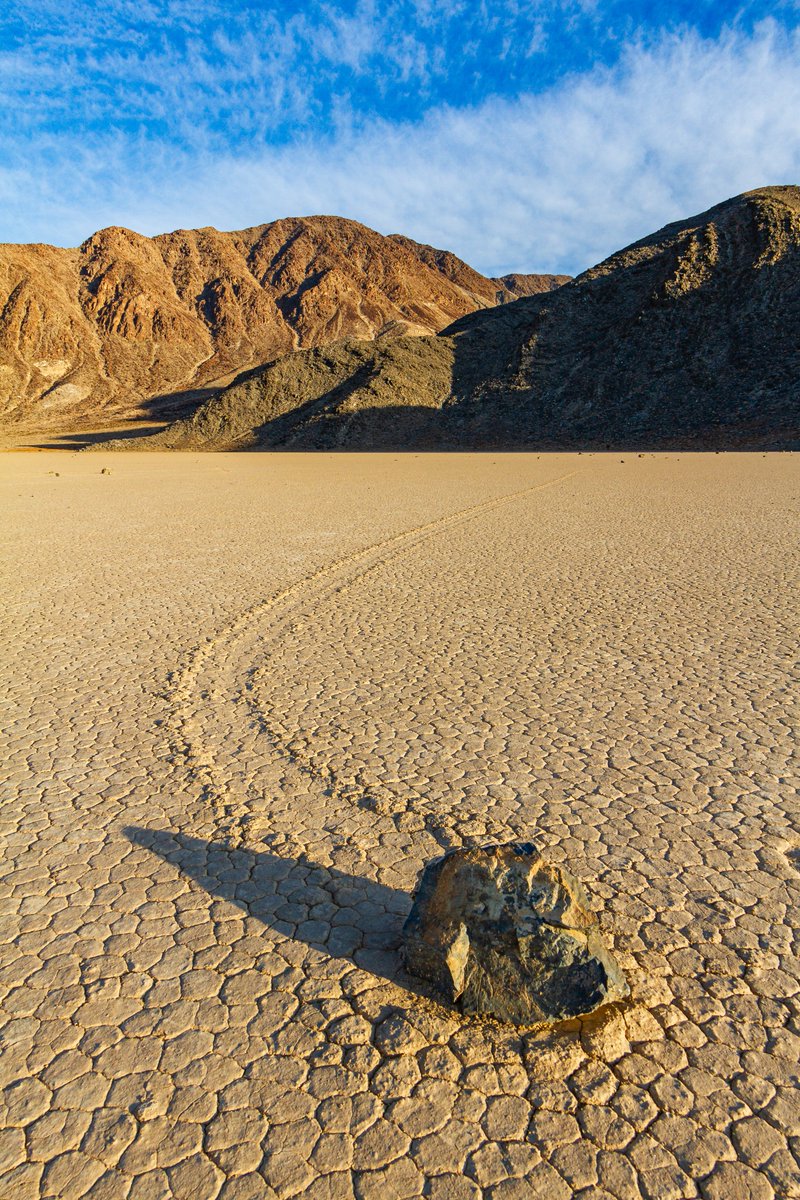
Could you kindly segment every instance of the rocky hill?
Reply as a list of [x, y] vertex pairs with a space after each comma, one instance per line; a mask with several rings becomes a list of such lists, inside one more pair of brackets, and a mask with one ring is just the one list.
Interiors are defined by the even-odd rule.
[[559, 289], [465, 316], [434, 337], [396, 339], [389, 342], [342, 341], [335, 346], [292, 354], [246, 374], [200, 408], [189, 421], [179, 422], [146, 444], [174, 448], [596, 447], [783, 447], [800, 445], [800, 188], [768, 187], [733, 198], [700, 215], [673, 224], [623, 250]]
[[[122, 228], [103, 229], [74, 251], [43, 245], [0, 245], [0, 419], [56, 427], [86, 420], [108, 420], [145, 411], [158, 415], [181, 401], [216, 390], [240, 371], [299, 348], [322, 345], [346, 337], [365, 339], [401, 334], [429, 335], [469, 312], [517, 297], [519, 287], [483, 277], [452, 255], [401, 237], [385, 237], [355, 222], [335, 217], [289, 218], [231, 234], [205, 228], [147, 238]], [[517, 276], [528, 291], [557, 285], [563, 277]]]
[[428, 245], [419, 243], [401, 235], [391, 235], [394, 241], [409, 249], [424, 263], [469, 293], [482, 298], [488, 306], [527, 296], [549, 292], [569, 281], [572, 276], [547, 274], [522, 274], [514, 273], [499, 277], [484, 277], [449, 251], [437, 249]]

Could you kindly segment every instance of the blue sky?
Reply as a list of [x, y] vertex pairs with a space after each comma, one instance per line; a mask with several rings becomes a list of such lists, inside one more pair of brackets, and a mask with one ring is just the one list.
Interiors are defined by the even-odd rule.
[[206, 224], [235, 229], [288, 215], [333, 212], [452, 249], [486, 272], [541, 269], [577, 271], [661, 224], [763, 183], [800, 181], [800, 5], [631, 2], [608, 0], [500, 0], [484, 4], [461, 0], [283, 4], [207, 0], [7, 0], [0, 16], [0, 240], [77, 244], [99, 226], [122, 223], [145, 233]]

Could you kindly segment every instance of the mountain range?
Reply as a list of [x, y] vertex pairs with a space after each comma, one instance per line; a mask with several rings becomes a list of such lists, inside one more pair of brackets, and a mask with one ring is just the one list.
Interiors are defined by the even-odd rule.
[[485, 278], [455, 256], [401, 236], [385, 237], [354, 221], [324, 216], [281, 220], [239, 232], [223, 233], [211, 228], [179, 231], [149, 238], [120, 227], [101, 229], [75, 250], [43, 245], [0, 245], [0, 420], [45, 428], [108, 422], [145, 413], [162, 417], [219, 389], [239, 372], [298, 349], [324, 345], [342, 338], [374, 339], [403, 334], [433, 334], [463, 315], [564, 283], [565, 276], [515, 275], [499, 279]]
[[147, 415], [167, 425], [159, 434], [118, 443], [136, 449], [668, 448], [786, 448], [800, 445], [800, 188], [784, 185], [744, 193], [637, 241], [575, 278], [549, 275], [483, 276], [452, 254], [397, 235], [385, 237], [355, 222], [332, 216], [288, 219], [232, 234], [205, 228], [146, 238], [120, 228], [103, 229], [74, 251], [45, 246], [0, 246], [0, 415], [5, 422], [66, 430]]
[[333, 345], [292, 353], [245, 373], [183, 420], [137, 446], [160, 448], [231, 449], [241, 448], [344, 449], [465, 448], [783, 448], [800, 446], [800, 188], [777, 185], [742, 194], [699, 215], [676, 222], [622, 250], [557, 289], [464, 315], [435, 336], [340, 340]]

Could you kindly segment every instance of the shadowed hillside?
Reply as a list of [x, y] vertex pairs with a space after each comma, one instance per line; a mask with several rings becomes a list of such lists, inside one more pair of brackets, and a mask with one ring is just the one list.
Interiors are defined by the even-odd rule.
[[[519, 287], [481, 276], [453, 255], [398, 237], [385, 237], [355, 222], [335, 217], [291, 218], [231, 234], [206, 227], [147, 238], [122, 228], [103, 229], [73, 251], [42, 245], [0, 245], [0, 420], [63, 428], [84, 421], [170, 411], [170, 396], [184, 392], [186, 400], [201, 398], [203, 388], [217, 390], [241, 371], [299, 348], [321, 345], [346, 337], [369, 339], [385, 335], [434, 333], [463, 314], [516, 297]], [[556, 285], [563, 277], [517, 276], [528, 291]]]
[[146, 442], [154, 448], [297, 448], [698, 446], [719, 448], [791, 446], [800, 441], [800, 188], [769, 187], [734, 198], [702, 214], [673, 224], [623, 250], [559, 289], [465, 316], [433, 338], [399, 338], [387, 344], [355, 341], [284, 357], [242, 377], [184, 421]]

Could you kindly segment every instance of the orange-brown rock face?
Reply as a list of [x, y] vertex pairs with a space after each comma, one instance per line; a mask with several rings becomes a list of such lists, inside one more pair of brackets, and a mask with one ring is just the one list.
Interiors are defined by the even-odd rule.
[[175, 232], [150, 238], [116, 227], [97, 232], [75, 251], [40, 245], [0, 246], [0, 419], [56, 425], [79, 418], [133, 415], [161, 397], [227, 382], [235, 373], [299, 348], [321, 345], [344, 337], [369, 338], [398, 333], [425, 334], [438, 331], [457, 318], [508, 297], [501, 282], [484, 278], [453, 255], [398, 237], [385, 237], [355, 222], [335, 217], [290, 218], [239, 232], [223, 233], [211, 228]]
[[570, 280], [572, 276], [548, 274], [511, 274], [500, 277], [485, 278], [449, 251], [422, 244], [400, 235], [392, 235], [393, 240], [408, 248], [423, 262], [462, 288], [484, 301], [483, 307], [507, 302], [525, 296], [551, 291]]
[[551, 291], [570, 281], [571, 277], [567, 275], [527, 274], [512, 273], [495, 279], [491, 281], [509, 293], [509, 299], [515, 299], [527, 296], [536, 295]]

